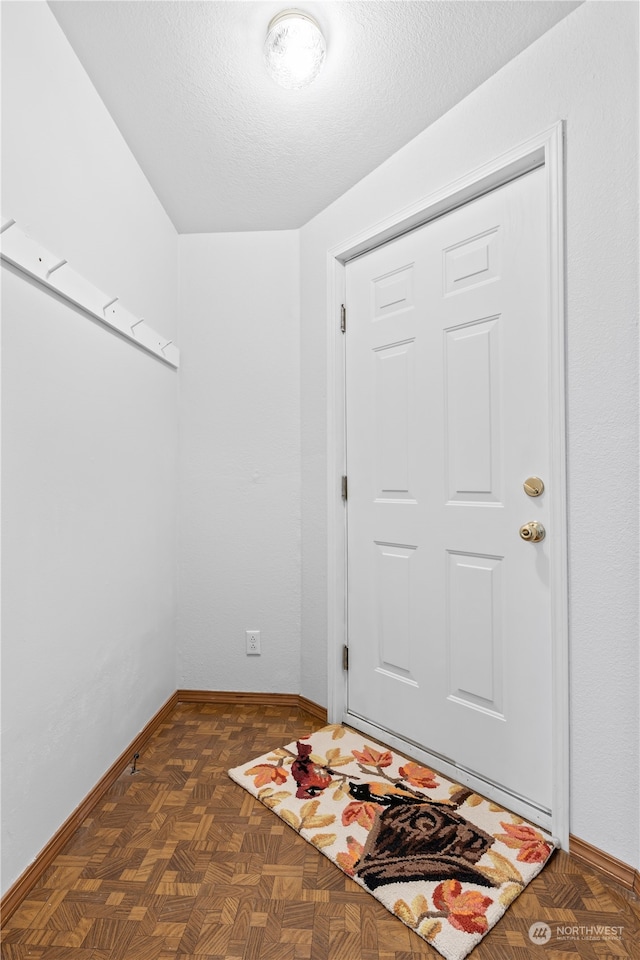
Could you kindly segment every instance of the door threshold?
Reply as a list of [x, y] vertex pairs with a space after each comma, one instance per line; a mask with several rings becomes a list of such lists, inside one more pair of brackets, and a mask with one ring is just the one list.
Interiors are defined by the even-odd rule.
[[[344, 716], [343, 723], [375, 739], [384, 745], [390, 746], [413, 759], [426, 764], [436, 772], [455, 782], [472, 789], [480, 795], [552, 833], [552, 812], [537, 803], [512, 792], [459, 766], [454, 762], [434, 753], [412, 741], [391, 732], [347, 710]], [[556, 844], [561, 847], [559, 839], [554, 837]]]

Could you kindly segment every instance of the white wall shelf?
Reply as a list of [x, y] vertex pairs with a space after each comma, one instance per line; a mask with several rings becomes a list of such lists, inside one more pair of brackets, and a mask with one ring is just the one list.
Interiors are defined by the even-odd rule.
[[2, 217], [0, 231], [0, 257], [40, 283], [80, 308], [88, 314], [170, 366], [177, 369], [179, 365], [179, 350], [174, 344], [148, 326], [145, 320], [134, 315], [121, 304], [118, 297], [106, 294], [70, 267], [66, 259], [48, 250], [25, 234], [12, 218]]

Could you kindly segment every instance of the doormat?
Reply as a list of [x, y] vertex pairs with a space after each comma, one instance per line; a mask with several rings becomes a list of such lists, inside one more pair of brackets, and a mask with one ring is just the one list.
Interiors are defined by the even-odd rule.
[[555, 841], [546, 833], [470, 790], [391, 750], [368, 742], [362, 735], [341, 725], [330, 725], [317, 732], [228, 771], [230, 777], [270, 809], [384, 905], [391, 912], [449, 960], [463, 960], [549, 860]]

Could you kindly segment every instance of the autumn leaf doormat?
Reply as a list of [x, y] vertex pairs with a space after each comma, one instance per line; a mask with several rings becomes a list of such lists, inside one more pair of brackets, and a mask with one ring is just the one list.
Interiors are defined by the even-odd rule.
[[363, 736], [341, 725], [330, 725], [303, 739], [230, 770], [229, 776], [274, 812], [449, 960], [462, 960], [490, 930], [550, 857], [554, 844], [549, 835], [476, 794], [421, 765], [383, 747], [371, 745]]

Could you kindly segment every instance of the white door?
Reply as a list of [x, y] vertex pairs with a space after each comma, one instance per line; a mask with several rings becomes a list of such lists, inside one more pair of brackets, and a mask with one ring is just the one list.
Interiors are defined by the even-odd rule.
[[[347, 264], [346, 386], [348, 501], [348, 715], [375, 725], [547, 810], [551, 808], [551, 615], [548, 556], [550, 489], [532, 499], [522, 486], [529, 477], [547, 478], [550, 464], [550, 420], [547, 361], [548, 278], [547, 274], [545, 180], [540, 168]], [[525, 542], [518, 531], [529, 520], [547, 527], [547, 540]]]

